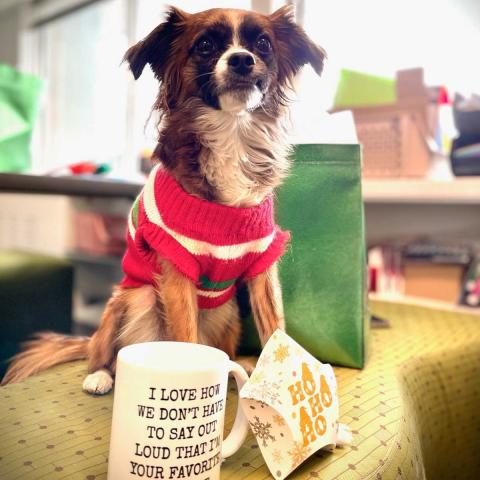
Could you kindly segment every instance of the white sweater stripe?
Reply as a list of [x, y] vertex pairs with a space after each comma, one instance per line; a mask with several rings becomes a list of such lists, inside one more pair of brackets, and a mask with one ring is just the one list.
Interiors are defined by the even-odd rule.
[[199, 289], [197, 287], [197, 294], [204, 297], [211, 298], [215, 298], [219, 297], [223, 295], [233, 287], [233, 285], [223, 290], [215, 291], [211, 291]]
[[156, 204], [155, 197], [155, 179], [160, 165], [157, 165], [149, 176], [144, 188], [143, 199], [144, 208], [149, 221], [160, 227], [193, 255], [211, 255], [217, 259], [226, 260], [231, 260], [239, 258], [249, 253], [262, 253], [266, 251], [271, 243], [275, 235], [274, 231], [269, 235], [259, 239], [233, 245], [223, 246], [216, 245], [200, 240], [196, 240], [181, 234], [168, 227], [164, 222]]
[[128, 222], [128, 229], [131, 237], [135, 242], [135, 238], [136, 230], [133, 223], [132, 216], [133, 211], [130, 211], [128, 215], [128, 219], [127, 224]]

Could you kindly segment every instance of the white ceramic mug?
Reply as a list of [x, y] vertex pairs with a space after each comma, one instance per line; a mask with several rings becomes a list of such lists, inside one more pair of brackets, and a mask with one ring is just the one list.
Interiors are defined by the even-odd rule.
[[108, 471], [108, 480], [148, 478], [169, 480], [190, 478], [201, 480], [218, 480], [220, 476], [220, 465], [222, 460], [236, 452], [244, 441], [249, 429], [248, 422], [239, 406], [231, 433], [223, 441], [223, 432], [229, 371], [234, 375], [239, 391], [249, 376], [241, 366], [229, 360], [228, 355], [217, 349], [202, 345], [177, 342], [150, 342], [124, 347], [118, 352]]

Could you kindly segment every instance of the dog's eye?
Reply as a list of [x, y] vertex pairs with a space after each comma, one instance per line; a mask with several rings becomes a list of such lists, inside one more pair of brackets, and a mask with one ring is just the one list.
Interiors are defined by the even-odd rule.
[[214, 43], [208, 38], [203, 38], [198, 41], [196, 45], [196, 49], [198, 53], [205, 56], [209, 55], [214, 52], [215, 47]]
[[258, 51], [262, 53], [268, 53], [272, 50], [272, 46], [270, 40], [265, 36], [260, 36], [257, 40], [255, 45]]

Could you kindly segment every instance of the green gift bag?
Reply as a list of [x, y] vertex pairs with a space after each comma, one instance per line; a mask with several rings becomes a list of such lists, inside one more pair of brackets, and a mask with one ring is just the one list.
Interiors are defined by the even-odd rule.
[[22, 73], [7, 65], [0, 65], [0, 172], [18, 172], [27, 170], [30, 166], [30, 144], [34, 122], [37, 115], [39, 100], [44, 82], [35, 76]]
[[[360, 145], [308, 144], [295, 147], [293, 167], [287, 180], [278, 193], [276, 204], [276, 221], [285, 230], [290, 230], [292, 237], [290, 247], [280, 261], [280, 273], [283, 295], [287, 333], [312, 354], [322, 361], [340, 365], [361, 368], [365, 361], [369, 322], [367, 308], [365, 243], [363, 203], [361, 193]], [[259, 352], [260, 346], [257, 334], [247, 307], [245, 292], [240, 292], [240, 301], [244, 325], [241, 352], [250, 354]]]

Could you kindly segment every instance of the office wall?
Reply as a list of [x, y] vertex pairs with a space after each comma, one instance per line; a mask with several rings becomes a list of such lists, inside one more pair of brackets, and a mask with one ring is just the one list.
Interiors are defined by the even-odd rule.
[[6, 63], [17, 67], [19, 56], [19, 36], [20, 14], [20, 8], [14, 6], [0, 11], [0, 63]]

